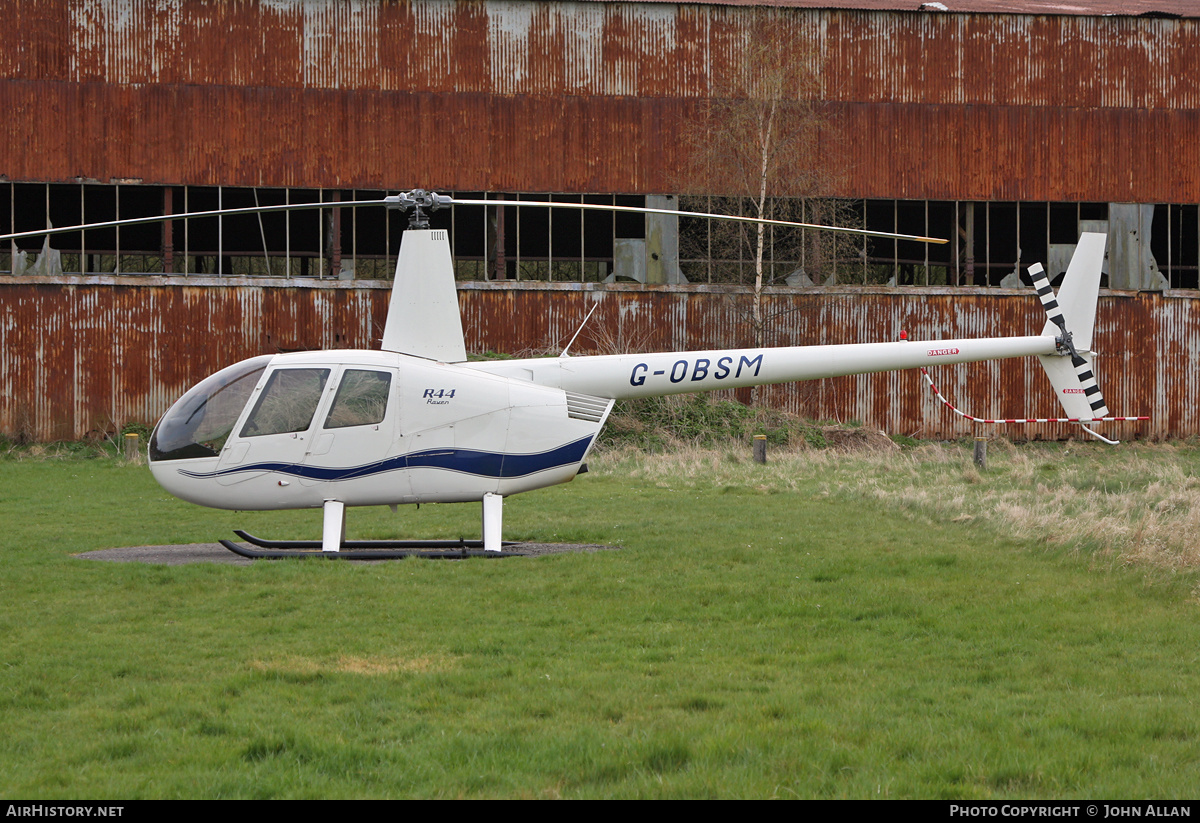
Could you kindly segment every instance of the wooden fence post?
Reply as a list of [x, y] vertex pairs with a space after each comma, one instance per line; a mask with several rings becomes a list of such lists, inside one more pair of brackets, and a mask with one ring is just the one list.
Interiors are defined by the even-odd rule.
[[987, 454], [987, 438], [983, 437], [975, 437], [973, 457], [974, 463], [980, 470], [986, 470]]
[[753, 439], [753, 457], [755, 462], [765, 464], [767, 459], [767, 442], [766, 435], [755, 435]]
[[127, 433], [124, 437], [124, 459], [128, 462], [141, 463], [141, 458], [139, 443], [140, 439], [138, 433]]

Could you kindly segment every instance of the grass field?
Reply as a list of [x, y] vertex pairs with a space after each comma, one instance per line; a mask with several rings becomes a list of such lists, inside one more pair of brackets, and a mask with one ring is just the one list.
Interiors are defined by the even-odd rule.
[[[506, 539], [620, 544], [620, 551], [497, 561], [341, 563], [312, 560], [170, 567], [81, 561], [77, 552], [116, 546], [214, 541], [238, 526], [271, 537], [319, 537], [318, 513], [230, 513], [201, 509], [168, 497], [141, 467], [83, 457], [0, 459], [0, 795], [10, 798], [345, 797], [745, 797], [1166, 798], [1194, 796], [1200, 777], [1200, 624], [1196, 592], [1196, 447], [1135, 444], [1121, 447], [994, 445], [987, 473], [972, 468], [967, 446], [927, 446], [900, 453], [845, 455], [811, 449], [778, 456], [765, 468], [728, 449], [649, 457], [634, 451], [611, 451], [574, 483], [506, 501]], [[476, 505], [351, 511], [350, 537], [476, 535]]]

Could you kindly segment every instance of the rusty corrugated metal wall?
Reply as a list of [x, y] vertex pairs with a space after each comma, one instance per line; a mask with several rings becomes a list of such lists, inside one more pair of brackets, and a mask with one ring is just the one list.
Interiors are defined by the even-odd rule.
[[111, 431], [127, 422], [154, 422], [176, 398], [203, 376], [253, 354], [315, 348], [368, 348], [386, 316], [386, 291], [328, 286], [320, 288], [238, 287], [224, 281], [200, 280], [194, 285], [153, 285], [162, 278], [72, 278], [54, 283], [45, 278], [22, 278], [0, 286], [0, 432], [27, 435], [39, 440], [74, 439], [95, 432]]
[[0, 0], [0, 17], [14, 34], [0, 53], [0, 173], [15, 181], [128, 180], [173, 184], [383, 188], [436, 187], [461, 191], [666, 192], [679, 188], [677, 131], [715, 91], [737, 86], [736, 61], [756, 14], [771, 14], [815, 43], [822, 90], [838, 130], [823, 140], [821, 162], [844, 172], [833, 194], [864, 198], [1195, 203], [1200, 195], [1200, 20], [1118, 16], [930, 13], [649, 3], [337, 0], [210, 2], [194, 0]]
[[[196, 280], [186, 285], [157, 278], [73, 278], [62, 284], [27, 277], [0, 286], [0, 432], [49, 440], [112, 431], [128, 422], [153, 422], [186, 388], [225, 365], [257, 354], [308, 348], [369, 348], [377, 345], [386, 311], [388, 283], [239, 284], [236, 280]], [[560, 351], [596, 300], [601, 304], [571, 349], [575, 354], [749, 346], [746, 297], [727, 287], [463, 283], [459, 290], [469, 350], [527, 354]], [[768, 295], [772, 346], [889, 340], [905, 328], [913, 340], [1039, 333], [1045, 318], [1038, 303], [1028, 292], [956, 289], [835, 288], [808, 291], [776, 290]], [[1151, 422], [1107, 428], [1121, 438], [1200, 435], [1200, 410], [1195, 402], [1200, 374], [1200, 300], [1150, 293], [1114, 293], [1101, 296], [1096, 336], [1098, 378], [1115, 415], [1151, 414]], [[766, 391], [767, 403], [816, 419], [858, 420], [889, 432], [941, 439], [977, 431], [934, 400], [914, 371], [780, 385]], [[934, 378], [957, 406], [979, 416], [1057, 416], [1060, 410], [1038, 364], [1030, 359], [939, 368]], [[996, 428], [1014, 436], [1063, 437], [1073, 430], [1066, 425]]]

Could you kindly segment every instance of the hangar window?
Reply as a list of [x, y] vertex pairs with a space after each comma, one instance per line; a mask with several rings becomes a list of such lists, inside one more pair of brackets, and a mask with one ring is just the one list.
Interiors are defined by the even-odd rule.
[[[156, 186], [132, 178], [104, 183], [41, 183], [0, 181], [0, 224], [12, 232], [33, 231], [47, 225], [76, 226], [133, 218], [172, 217], [161, 222], [99, 227], [19, 240], [0, 249], [0, 273], [49, 277], [110, 273], [290, 278], [387, 279], [393, 276], [397, 246], [409, 218], [396, 209], [346, 207], [347, 201], [380, 200], [390, 192], [377, 190], [179, 185]], [[1082, 230], [1139, 237], [1116, 263], [1112, 289], [1197, 288], [1200, 284], [1200, 207], [1195, 203], [1139, 203], [801, 198], [778, 197], [765, 207], [774, 218], [946, 239], [938, 244], [771, 226], [764, 233], [763, 282], [775, 286], [862, 285], [1008, 287], [1027, 286], [1026, 266], [1041, 261], [1057, 281]], [[670, 213], [676, 210], [750, 215], [758, 209], [752, 200], [739, 197], [448, 191], [459, 200], [507, 202], [456, 205], [430, 214], [431, 228], [448, 230], [456, 279], [751, 284], [757, 271], [757, 233], [731, 222]], [[547, 200], [566, 204], [659, 207], [669, 213], [655, 215], [550, 209], [537, 204]], [[297, 211], [184, 218], [183, 214], [292, 205], [321, 206]]]

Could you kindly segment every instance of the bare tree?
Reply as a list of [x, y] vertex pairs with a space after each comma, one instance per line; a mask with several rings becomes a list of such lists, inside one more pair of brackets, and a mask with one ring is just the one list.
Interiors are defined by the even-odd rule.
[[[823, 159], [822, 142], [834, 139], [831, 120], [820, 100], [822, 58], [813, 39], [804, 29], [805, 17], [786, 10], [758, 9], [738, 42], [731, 44], [726, 74], [714, 79], [714, 91], [698, 117], [682, 129], [686, 160], [679, 188], [683, 193], [705, 196], [687, 201], [689, 207], [767, 218], [819, 223], [844, 220], [845, 203], [819, 198], [829, 189], [834, 177]], [[774, 261], [786, 261], [788, 274], [802, 266], [808, 276], [826, 279], [848, 247], [859, 253], [863, 240], [810, 232], [803, 233], [708, 220], [701, 231], [681, 227], [681, 257], [707, 258], [709, 279], [744, 282], [750, 279], [742, 263], [749, 248], [752, 261], [753, 293], [750, 312], [755, 345], [763, 346], [766, 323], [761, 302], [764, 283], [781, 278]]]

